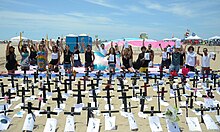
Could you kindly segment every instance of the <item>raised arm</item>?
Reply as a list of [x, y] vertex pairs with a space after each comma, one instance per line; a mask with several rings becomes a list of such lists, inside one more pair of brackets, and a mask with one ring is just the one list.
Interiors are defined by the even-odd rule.
[[52, 46], [52, 39], [49, 40], [51, 41], [49, 42], [46, 41], [47, 48], [51, 53], [52, 51], [52, 50], [49, 45], [50, 42], [50, 46], [51, 44]]
[[160, 43], [159, 45], [162, 52], [163, 50], [163, 49]]
[[98, 37], [95, 42], [97, 49], [100, 50], [99, 48], [98, 41]]
[[63, 43], [63, 41], [62, 43], [63, 39], [61, 39], [61, 48], [62, 52], [64, 52]]
[[22, 54], [21, 47], [22, 41], [23, 40], [19, 41], [18, 46], [18, 50], [20, 54]]
[[95, 56], [93, 51], [91, 51], [92, 53], [93, 59], [92, 63], [94, 64]]
[[197, 54], [201, 56], [202, 56], [204, 55], [199, 52], [200, 48], [200, 46], [198, 46], [197, 50]]
[[113, 41], [111, 41], [111, 46], [113, 49]]
[[9, 48], [11, 41], [9, 41], [6, 47], [6, 56], [9, 55]]
[[142, 46], [144, 46], [145, 39], [143, 39]]

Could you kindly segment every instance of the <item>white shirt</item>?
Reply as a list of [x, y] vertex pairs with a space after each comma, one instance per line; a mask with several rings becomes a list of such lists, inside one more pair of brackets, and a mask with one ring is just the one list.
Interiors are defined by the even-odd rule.
[[168, 53], [163, 51], [162, 54], [162, 59], [165, 60], [168, 58], [167, 54]]
[[109, 57], [109, 62], [114, 62], [115, 58], [114, 60], [115, 56], [112, 54], [110, 54]]
[[53, 53], [52, 51], [51, 58], [52, 59], [58, 59], [58, 53]]
[[105, 56], [107, 55], [107, 50], [103, 49], [100, 47], [99, 46], [99, 50], [101, 53], [102, 54]]
[[186, 57], [186, 64], [190, 66], [195, 66], [196, 64], [196, 59], [195, 61], [196, 56], [195, 52], [189, 53], [191, 52], [187, 52]]
[[201, 59], [202, 67], [210, 67], [210, 63], [211, 55], [209, 53], [206, 57], [203, 53], [203, 55]]

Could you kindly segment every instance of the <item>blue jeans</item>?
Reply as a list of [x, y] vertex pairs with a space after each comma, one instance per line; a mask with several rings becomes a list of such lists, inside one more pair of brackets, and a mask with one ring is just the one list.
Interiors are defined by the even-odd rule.
[[175, 65], [171, 64], [169, 68], [169, 72], [174, 71], [174, 70], [178, 73], [180, 69], [180, 65]]
[[64, 69], [71, 69], [71, 64], [65, 64], [64, 62], [63, 67], [64, 65]]

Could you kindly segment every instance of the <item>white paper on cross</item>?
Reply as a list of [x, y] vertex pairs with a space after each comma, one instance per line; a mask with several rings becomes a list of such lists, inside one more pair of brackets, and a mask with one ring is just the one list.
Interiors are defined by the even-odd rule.
[[33, 118], [33, 115], [31, 114], [27, 114], [27, 116], [26, 116], [22, 130], [25, 131], [33, 131], [34, 126], [34, 122], [35, 122]]
[[78, 54], [74, 54], [74, 60], [78, 60], [79, 58]]
[[150, 53], [145, 53], [144, 56], [145, 60], [150, 60]]
[[89, 124], [88, 122], [87, 132], [99, 132], [100, 120], [101, 119], [93, 118], [89, 118]]
[[0, 131], [7, 130], [10, 124], [11, 120], [9, 117], [2, 115], [0, 115]]
[[66, 117], [66, 123], [65, 127], [64, 132], [74, 132], [75, 130], [74, 117], [69, 115]]
[[197, 117], [186, 117], [186, 119], [189, 129], [189, 131], [202, 131], [201, 128], [200, 123], [199, 125], [199, 121]]
[[204, 98], [204, 102], [205, 102], [204, 106], [208, 108], [210, 108], [214, 107], [214, 103], [213, 99], [209, 98]]
[[218, 126], [216, 125], [214, 121], [211, 117], [210, 115], [206, 114], [204, 115], [202, 116], [204, 117], [202, 117], [206, 126], [207, 129], [210, 130], [219, 130]]
[[44, 132], [55, 132], [56, 131], [57, 121], [56, 119], [52, 118], [48, 118], [46, 122], [45, 129], [44, 127]]
[[115, 116], [111, 117], [109, 116], [105, 116], [105, 130], [114, 130], [117, 128], [115, 127], [116, 117]]
[[131, 113], [126, 114], [128, 115], [129, 127], [130, 125], [130, 130], [137, 130], [138, 128], [137, 124], [134, 118], [134, 115]]
[[217, 121], [220, 125], [220, 115], [215, 115]]
[[168, 132], [180, 132], [180, 129], [177, 122], [172, 122], [168, 119], [166, 119], [167, 127]]
[[158, 116], [152, 116], [148, 117], [148, 118], [151, 130], [152, 131], [154, 132], [163, 131], [161, 125], [160, 120]]
[[75, 109], [75, 112], [81, 112], [83, 107], [84, 107], [84, 104], [82, 103], [78, 104], [76, 104], [74, 105]]

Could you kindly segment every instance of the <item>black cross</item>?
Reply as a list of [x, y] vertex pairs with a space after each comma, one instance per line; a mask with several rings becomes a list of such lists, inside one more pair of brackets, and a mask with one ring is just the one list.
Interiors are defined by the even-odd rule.
[[47, 107], [47, 111], [41, 111], [40, 114], [47, 114], [47, 118], [51, 118], [51, 115], [57, 115], [57, 112], [55, 112], [51, 111], [50, 107]]
[[141, 107], [140, 108], [140, 112], [143, 112], [144, 111], [145, 99], [146, 98], [140, 98], [140, 103]]
[[207, 91], [206, 89], [207, 93], [208, 94], [201, 96], [204, 98], [209, 97], [210, 98], [214, 98], [214, 96], [212, 90], [217, 90], [212, 88], [214, 87], [210, 86], [210, 87]]
[[1, 89], [2, 97], [6, 96], [5, 95], [5, 89], [3, 89], [9, 85], [4, 85], [3, 81], [2, 83], [1, 81]]
[[184, 106], [180, 106], [180, 108], [185, 108], [186, 113], [186, 117], [188, 117], [188, 108], [189, 102], [189, 98], [187, 98], [186, 103], [186, 105]]
[[65, 80], [68, 81], [69, 86], [69, 90], [72, 90], [72, 81], [75, 81], [75, 79], [72, 79], [72, 75], [70, 74], [68, 79]]
[[1, 112], [0, 110], [0, 113], [4, 113], [5, 117], [8, 112], [13, 112], [13, 110], [9, 110], [6, 108], [6, 104], [4, 104], [4, 108]]
[[99, 77], [103, 76], [103, 72], [102, 74], [100, 69], [98, 72], [96, 72], [95, 76], [96, 74], [96, 78], [92, 78], [97, 81], [96, 83], [98, 88], [99, 82], [101, 80], [103, 80]]
[[[138, 106], [131, 106], [131, 105], [130, 101], [127, 108], [129, 113], [133, 112], [131, 111], [133, 107], [134, 108], [138, 108]], [[124, 109], [123, 107], [122, 109]]]
[[[170, 98], [174, 98], [175, 104], [176, 109], [178, 105], [177, 104], [177, 96], [178, 98], [178, 99], [182, 100], [181, 99], [180, 97], [179, 99], [180, 95], [181, 97], [180, 92], [177, 91], [179, 91], [177, 87], [176, 89], [173, 89], [174, 95], [174, 97], [170, 97]], [[177, 92], [178, 95], [176, 95], [176, 90]]]
[[34, 86], [34, 83], [32, 83], [31, 88], [30, 86], [32, 95], [35, 95], [35, 91], [34, 93], [35, 88], [38, 88], [38, 86]]
[[124, 88], [129, 86], [130, 85], [125, 85], [124, 83], [124, 79], [120, 77], [116, 78], [118, 79], [120, 84], [117, 85], [120, 86], [121, 86], [121, 90], [117, 90], [117, 92], [121, 92], [121, 93], [125, 91], [127, 91], [129, 90]]
[[207, 108], [204, 108], [203, 105], [202, 103], [200, 106], [200, 108], [194, 110], [202, 112], [201, 113], [201, 123], [204, 123], [203, 117], [202, 116], [204, 115], [204, 111], [209, 111], [211, 109]]
[[195, 74], [192, 80], [191, 78], [190, 81], [193, 81], [193, 86], [194, 88], [197, 87], [197, 83], [199, 83], [196, 81], [199, 81], [198, 76], [198, 74]]
[[87, 110], [87, 126], [88, 124], [89, 118], [94, 118], [94, 114], [93, 113], [92, 114], [93, 110], [98, 110], [98, 108], [96, 107], [91, 107], [91, 102], [90, 104], [89, 102], [87, 107], [83, 107], [83, 110]]
[[86, 85], [89, 87], [91, 86], [90, 92], [91, 91], [92, 92], [92, 96], [88, 96], [93, 98], [93, 102], [95, 102], [95, 107], [99, 107], [97, 105], [97, 98], [101, 98], [101, 96], [97, 96], [95, 87], [96, 85], [97, 84], [93, 84], [93, 80], [91, 80], [91, 84]]
[[26, 88], [29, 89], [29, 83], [31, 83], [33, 81], [28, 79], [30, 78], [26, 75], [24, 75], [23, 82], [23, 84], [26, 84]]
[[43, 103], [46, 103], [47, 100], [46, 95], [46, 90], [47, 90], [45, 85], [43, 85], [43, 87], [38, 89], [42, 90], [43, 94], [42, 92], [43, 96]]
[[47, 80], [45, 84], [46, 85], [47, 85], [48, 92], [51, 92], [51, 85], [52, 85], [54, 84], [50, 82], [50, 79], [48, 75], [46, 78]]
[[57, 92], [57, 98], [53, 98], [51, 99], [57, 101], [57, 107], [60, 108], [60, 103], [64, 103], [62, 102], [67, 100], [64, 98], [62, 98], [61, 91], [59, 87], [58, 86], [56, 90], [53, 90], [53, 92]]
[[14, 80], [14, 75], [11, 75], [11, 79], [8, 79], [8, 81], [11, 81], [12, 88], [16, 87], [15, 86], [15, 83], [14, 82], [19, 80], [15, 79]]
[[154, 116], [155, 113], [161, 113], [161, 111], [154, 111], [154, 106], [151, 106], [151, 110], [149, 111], [143, 111], [144, 114], [150, 114], [150, 116]]
[[91, 72], [89, 69], [88, 67], [86, 71], [83, 72], [85, 72], [85, 76], [87, 77], [91, 77], [89, 75], [89, 72]]
[[31, 74], [34, 76], [34, 82], [35, 84], [39, 81], [37, 80], [38, 78], [38, 74], [39, 76], [38, 72], [39, 71], [35, 72], [33, 73], [35, 74]]
[[149, 82], [149, 76], [148, 67], [146, 68], [145, 77], [142, 77], [146, 79], [146, 82], [144, 82], [148, 84]]
[[127, 105], [127, 100], [128, 98], [132, 98], [132, 96], [128, 96], [127, 97], [126, 92], [122, 92], [122, 96], [117, 98], [122, 99], [122, 103], [124, 104], [124, 111], [127, 112], [128, 111], [127, 108], [128, 110]]
[[24, 109], [22, 110], [27, 109], [28, 110], [28, 114], [33, 113], [32, 110], [40, 110], [40, 109], [36, 107], [32, 107], [33, 104], [30, 102], [29, 101], [27, 106], [21, 106], [21, 109]]
[[164, 87], [163, 86], [161, 91], [157, 91], [157, 93], [161, 93], [160, 97], [162, 98], [160, 99], [164, 101], [164, 94], [168, 92], [167, 90], [166, 92]]
[[220, 108], [218, 103], [216, 107], [214, 107], [214, 111], [215, 109], [217, 111], [217, 115], [219, 115]]
[[105, 89], [102, 90], [107, 92], [105, 93], [108, 95], [104, 96], [103, 97], [103, 98], [107, 98], [108, 110], [104, 111], [101, 111], [101, 113], [109, 113], [110, 118], [111, 117], [111, 113], [115, 113], [120, 111], [116, 110], [113, 110], [115, 111], [111, 110], [111, 102], [110, 101], [111, 97], [114, 97], [110, 95], [110, 90], [114, 90], [115, 89], [111, 88], [110, 87], [108, 84], [105, 88]]
[[87, 82], [88, 81], [89, 81], [88, 77], [84, 76], [82, 76], [84, 77], [79, 79], [83, 81], [83, 85], [84, 91], [86, 90]]
[[131, 76], [132, 84], [133, 86], [137, 84], [137, 80], [140, 79], [140, 76], [137, 75], [137, 73], [136, 71], [132, 77]]
[[39, 101], [38, 105], [38, 109], [41, 109], [41, 104], [43, 99], [42, 94], [37, 98], [34, 99]]
[[15, 93], [11, 93], [11, 89], [7, 89], [9, 90], [4, 94], [7, 96], [7, 103], [10, 104], [11, 104], [11, 99], [16, 98], [11, 96], [13, 95], [17, 95]]
[[189, 100], [189, 108], [192, 109], [193, 107], [193, 99], [194, 93], [192, 91], [190, 96], [187, 96], [187, 97]]
[[23, 86], [21, 91], [20, 89], [19, 92], [23, 93], [21, 95], [22, 99], [22, 103], [25, 104], [25, 97], [29, 97], [31, 96], [27, 96], [26, 93], [26, 92], [30, 92], [30, 90], [26, 90]]
[[157, 96], [153, 96], [153, 97], [157, 97], [158, 103], [158, 111], [160, 111], [160, 102], [161, 94], [160, 96], [159, 85], [157, 81]]
[[132, 96], [135, 97], [136, 97], [136, 93], [135, 90], [140, 88], [138, 87], [140, 86], [136, 86], [132, 85], [132, 86], [128, 88], [131, 89], [132, 89]]
[[181, 98], [181, 97], [179, 85], [177, 85], [175, 89], [172, 90], [177, 91], [177, 95], [179, 103], [182, 99]]
[[82, 113], [78, 112], [74, 112], [75, 108], [73, 107], [71, 107], [71, 111], [69, 112], [64, 112], [65, 115], [69, 115], [73, 116], [76, 115], [80, 115]]
[[77, 96], [76, 94], [73, 94], [73, 97], [77, 97], [77, 104], [83, 103], [82, 102], [82, 97], [85, 97], [85, 95], [82, 95], [81, 91], [83, 91], [81, 88], [81, 83], [79, 80], [77, 86], [78, 89], [76, 90], [71, 90], [74, 91], [78, 92]]
[[146, 89], [150, 88], [150, 85], [146, 83], [143, 84], [145, 85], [140, 87], [144, 88], [145, 94], [144, 96], [147, 96], [148, 92], [148, 90]]

